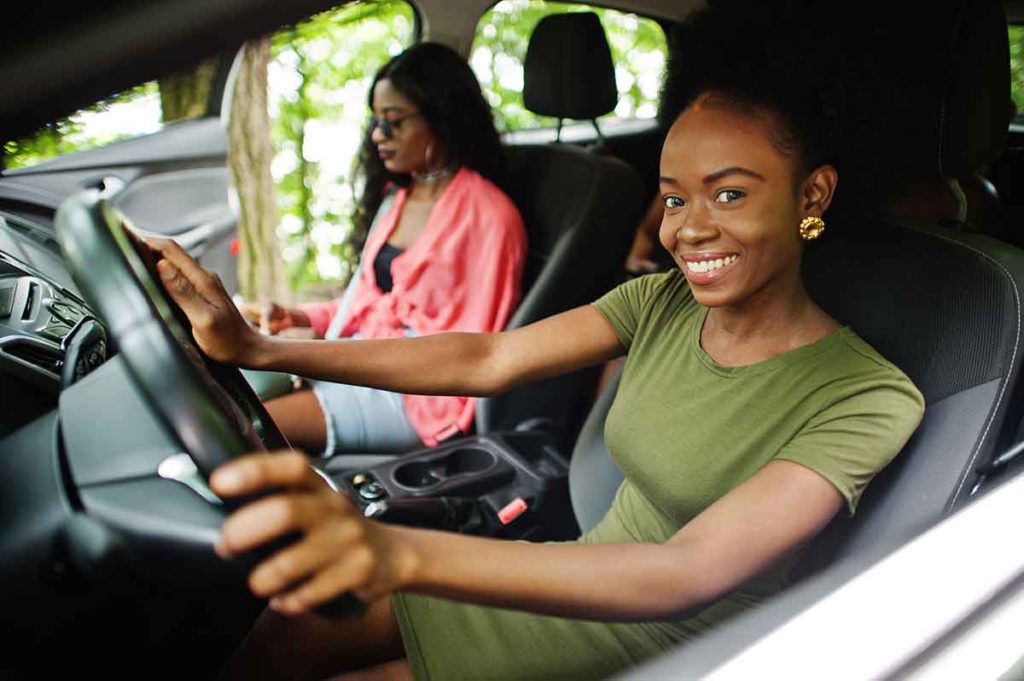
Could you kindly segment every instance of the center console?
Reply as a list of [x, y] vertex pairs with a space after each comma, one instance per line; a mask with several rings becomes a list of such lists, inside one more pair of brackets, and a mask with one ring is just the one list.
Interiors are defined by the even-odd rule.
[[373, 466], [356, 469], [347, 468], [344, 456], [334, 458], [326, 467], [326, 471], [342, 491], [346, 492], [366, 515], [387, 522], [442, 529], [474, 534], [541, 541], [574, 539], [578, 533], [568, 497], [568, 464], [547, 434], [532, 432], [501, 432], [460, 438], [438, 446], [387, 459]]

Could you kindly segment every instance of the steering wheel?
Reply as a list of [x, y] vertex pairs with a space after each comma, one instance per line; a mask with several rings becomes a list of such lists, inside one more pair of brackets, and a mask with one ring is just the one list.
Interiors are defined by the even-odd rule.
[[107, 324], [108, 331], [132, 377], [149, 406], [192, 459], [205, 479], [221, 464], [247, 452], [289, 447], [286, 439], [238, 369], [209, 359], [195, 344], [187, 317], [166, 293], [156, 273], [154, 255], [126, 226], [126, 220], [110, 203], [109, 194], [90, 188], [64, 200], [55, 216], [56, 230], [70, 272], [87, 300]]

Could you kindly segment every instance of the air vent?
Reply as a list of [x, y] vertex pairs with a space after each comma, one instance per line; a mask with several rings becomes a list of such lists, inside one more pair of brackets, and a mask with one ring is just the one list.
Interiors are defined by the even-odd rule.
[[4, 351], [9, 355], [38, 367], [49, 373], [59, 374], [61, 355], [59, 350], [25, 342], [16, 342], [5, 345]]
[[26, 296], [24, 309], [21, 316], [22, 321], [26, 321], [31, 320], [35, 301], [38, 296], [39, 285], [33, 282], [29, 282], [28, 291]]
[[16, 287], [14, 282], [4, 282], [0, 284], [0, 319], [5, 319], [9, 317], [13, 309], [13, 304]]

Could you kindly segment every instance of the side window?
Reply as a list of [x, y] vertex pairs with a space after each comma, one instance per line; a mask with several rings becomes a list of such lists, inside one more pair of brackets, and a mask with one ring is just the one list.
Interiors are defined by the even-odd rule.
[[201, 117], [207, 113], [209, 96], [216, 70], [216, 59], [200, 63], [194, 68], [137, 86], [109, 97], [46, 126], [31, 136], [6, 142], [3, 147], [5, 168], [28, 167], [52, 158], [74, 152], [97, 148], [115, 142], [159, 131], [167, 123]]
[[503, 132], [555, 126], [555, 119], [538, 116], [525, 109], [522, 98], [523, 80], [523, 62], [533, 29], [542, 18], [551, 14], [586, 11], [598, 14], [606, 33], [615, 65], [619, 100], [614, 112], [602, 118], [655, 118], [657, 110], [658, 94], [667, 57], [667, 43], [664, 31], [656, 21], [632, 14], [584, 5], [534, 0], [502, 0], [484, 14], [477, 26], [470, 62], [494, 111], [497, 127]]
[[1019, 121], [1024, 119], [1024, 25], [1010, 25], [1009, 30], [1009, 39], [1011, 74], [1011, 92], [1013, 101], [1017, 109], [1016, 119]]
[[315, 16], [274, 36], [268, 75], [268, 100], [274, 156], [270, 169], [277, 189], [280, 220], [278, 230], [291, 287], [302, 297], [316, 297], [349, 278], [358, 256], [351, 242], [353, 228], [352, 213], [359, 196], [351, 183], [352, 169], [368, 117], [367, 98], [372, 77], [387, 61], [413, 43], [416, 32], [416, 16], [411, 6], [403, 0], [359, 1]]

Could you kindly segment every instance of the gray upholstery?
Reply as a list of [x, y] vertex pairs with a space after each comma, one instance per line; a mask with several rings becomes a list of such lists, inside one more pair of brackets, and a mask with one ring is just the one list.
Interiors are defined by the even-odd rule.
[[593, 119], [612, 111], [617, 104], [618, 95], [610, 50], [600, 21], [595, 13], [569, 13], [546, 16], [539, 22], [532, 33], [524, 63], [524, 81], [523, 100], [526, 108], [539, 115], [577, 119]]
[[820, 535], [801, 568], [807, 573], [874, 544], [892, 545], [917, 533], [967, 501], [980, 480], [976, 468], [991, 459], [1012, 440], [1021, 413], [1017, 385], [1022, 352], [1021, 290], [1024, 286], [1024, 252], [990, 238], [933, 227], [882, 225], [831, 233], [805, 255], [805, 279], [813, 297], [837, 319], [852, 326], [867, 341], [906, 372], [925, 395], [927, 406], [924, 422], [898, 458], [869, 485], [855, 519], [838, 518]]
[[596, 401], [581, 431], [572, 454], [569, 477], [569, 486], [572, 506], [580, 531], [585, 532], [592, 528], [606, 513], [613, 497], [625, 476], [612, 461], [604, 440], [604, 423], [616, 393], [622, 371], [621, 366]]
[[[594, 300], [620, 282], [623, 264], [644, 207], [645, 192], [637, 173], [622, 161], [564, 145], [524, 145], [509, 148], [507, 188], [523, 215], [530, 243], [524, 283], [526, 294], [506, 328], [517, 328]], [[476, 431], [512, 430], [533, 419], [545, 419], [544, 429], [553, 431], [567, 451], [589, 407], [597, 379], [597, 370], [589, 369], [523, 386], [503, 395], [478, 400]]]

